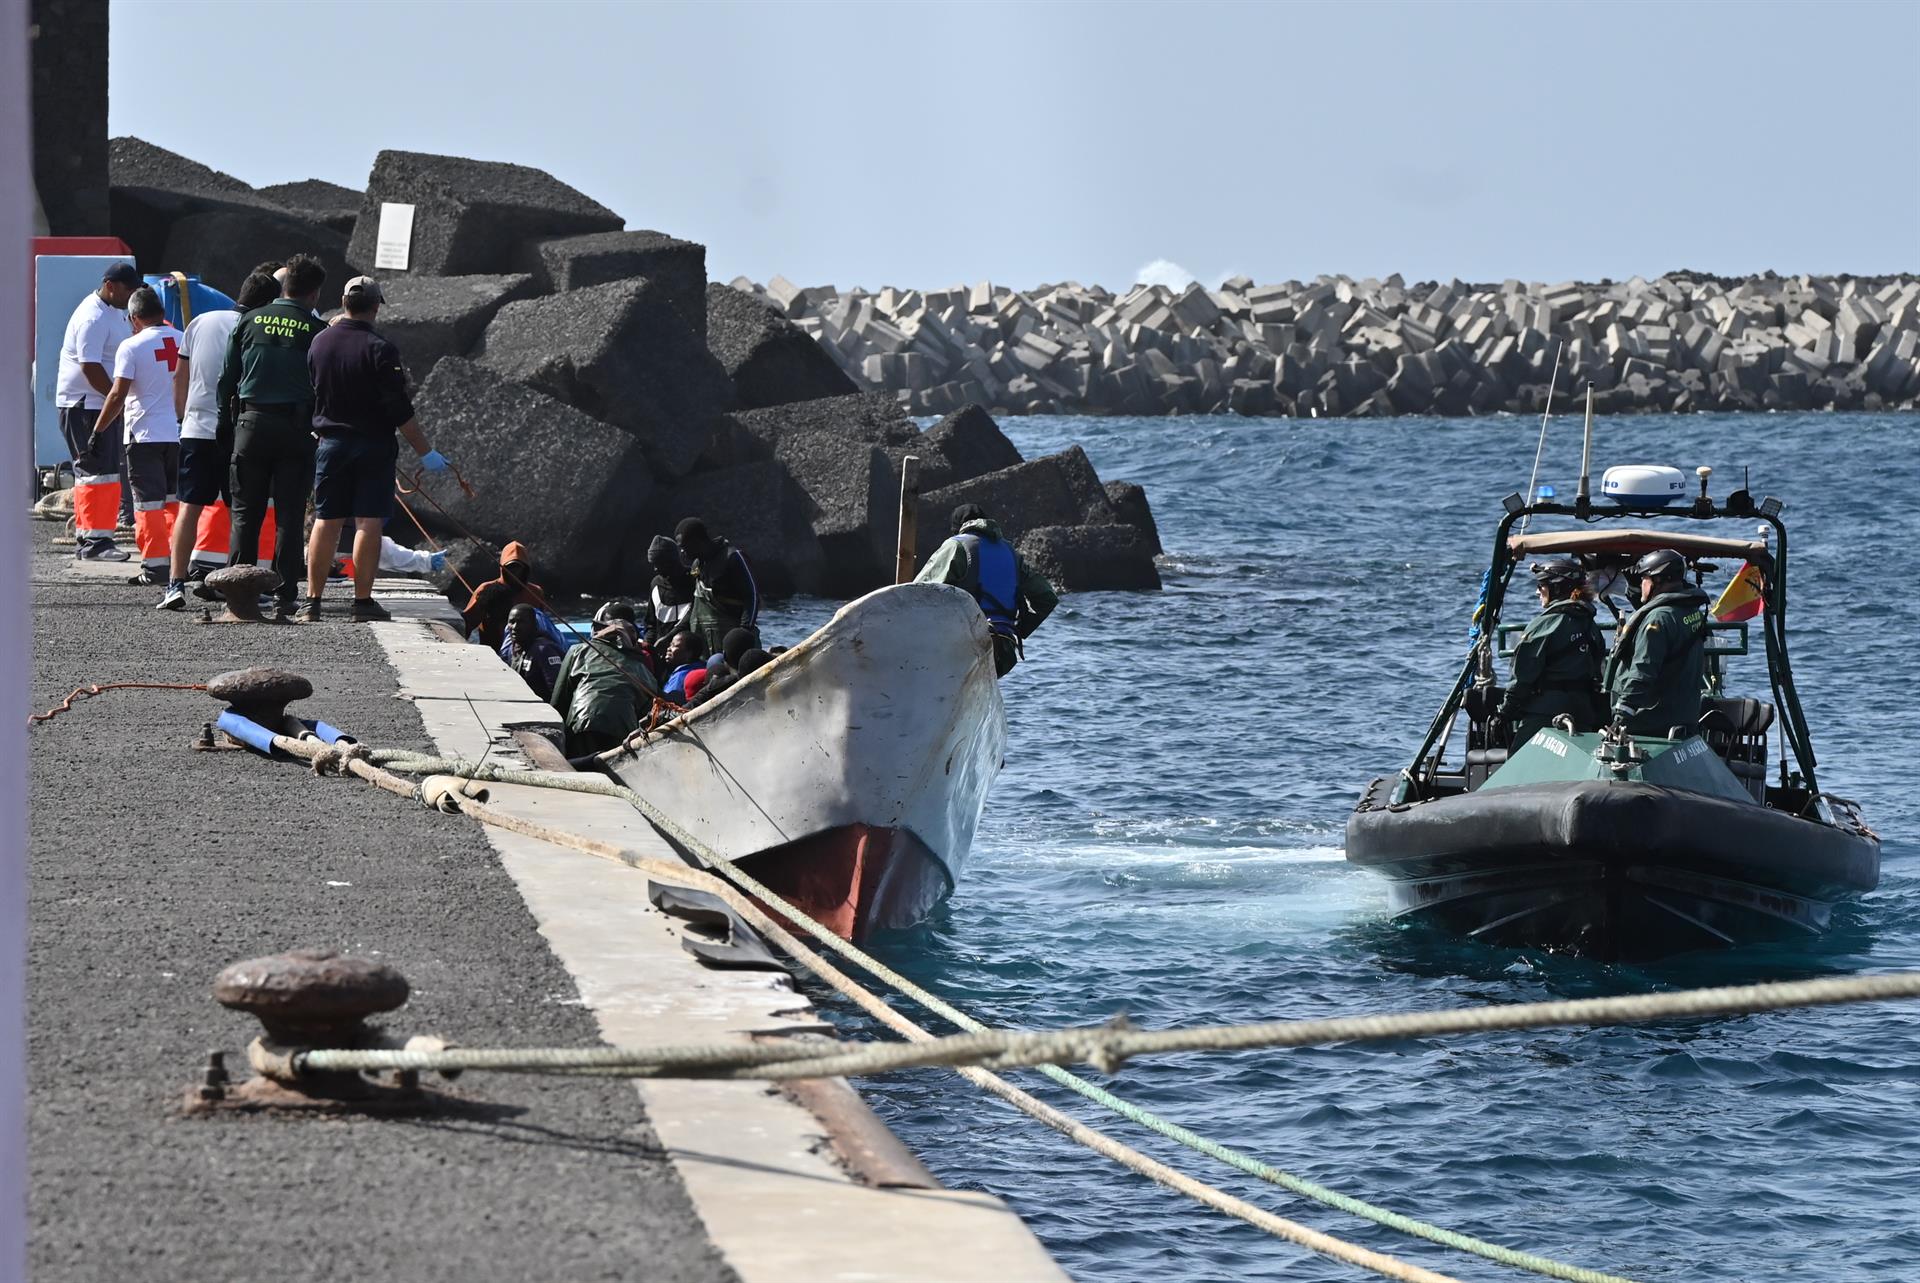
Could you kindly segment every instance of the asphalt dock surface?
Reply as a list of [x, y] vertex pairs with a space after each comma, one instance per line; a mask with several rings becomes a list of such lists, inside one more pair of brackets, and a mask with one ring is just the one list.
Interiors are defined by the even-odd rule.
[[[465, 1045], [581, 1046], [599, 1043], [597, 1027], [475, 822], [248, 752], [195, 752], [192, 741], [220, 707], [202, 691], [110, 691], [28, 731], [31, 760], [30, 1030], [31, 1264], [36, 1281], [382, 1278], [410, 1280], [730, 1280], [627, 1082], [468, 1075], [451, 1089], [473, 1106], [457, 1116], [409, 1119], [181, 1115], [210, 1049], [224, 1049], [238, 1078], [255, 1023], [212, 1002], [211, 979], [228, 963], [303, 945], [381, 957], [412, 982], [411, 1002], [385, 1023], [400, 1033], [438, 1033]], [[203, 682], [218, 672], [264, 663], [304, 673], [317, 692], [293, 711], [324, 719], [377, 746], [430, 747], [372, 632], [338, 617], [310, 626], [207, 625], [152, 609], [159, 591], [75, 573], [69, 552], [35, 553], [32, 706], [44, 710], [87, 682]]]

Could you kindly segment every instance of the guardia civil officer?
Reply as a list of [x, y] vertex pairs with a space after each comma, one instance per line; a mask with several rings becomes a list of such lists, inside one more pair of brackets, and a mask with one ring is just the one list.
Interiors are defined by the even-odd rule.
[[1644, 555], [1627, 572], [1639, 585], [1642, 605], [1625, 621], [1605, 667], [1605, 685], [1615, 719], [1633, 735], [1666, 736], [1672, 727], [1694, 727], [1702, 713], [1706, 674], [1706, 639], [1710, 622], [1707, 594], [1685, 580], [1686, 558], [1672, 549], [1660, 549]]
[[273, 566], [281, 575], [278, 614], [290, 618], [306, 574], [303, 521], [312, 488], [315, 448], [312, 426], [313, 389], [306, 358], [313, 339], [325, 328], [312, 310], [326, 278], [325, 266], [312, 257], [297, 254], [285, 264], [281, 298], [245, 314], [233, 331], [216, 396], [218, 439], [231, 441], [230, 484], [233, 525], [230, 563], [254, 563], [267, 500], [271, 497], [277, 516]]
[[1004, 676], [1023, 658], [1024, 642], [1059, 604], [1057, 594], [1046, 578], [1028, 566], [979, 504], [964, 504], [954, 508], [949, 521], [953, 533], [929, 559], [914, 581], [959, 586], [973, 595], [986, 616], [993, 639], [997, 675]]
[[1498, 713], [1514, 730], [1512, 744], [1516, 749], [1559, 716], [1568, 716], [1577, 732], [1596, 731], [1606, 719], [1607, 706], [1602, 698], [1600, 680], [1607, 647], [1589, 597], [1584, 568], [1574, 559], [1556, 558], [1531, 565], [1542, 610], [1528, 625], [1515, 645], [1512, 676]]

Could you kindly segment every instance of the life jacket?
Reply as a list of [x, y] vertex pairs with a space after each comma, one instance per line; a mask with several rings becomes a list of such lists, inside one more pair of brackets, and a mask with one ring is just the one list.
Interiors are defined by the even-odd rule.
[[993, 631], [1010, 636], [1015, 635], [1016, 603], [1018, 592], [1017, 557], [1011, 545], [1001, 540], [985, 539], [976, 534], [965, 533], [955, 536], [963, 544], [976, 573], [974, 594]]

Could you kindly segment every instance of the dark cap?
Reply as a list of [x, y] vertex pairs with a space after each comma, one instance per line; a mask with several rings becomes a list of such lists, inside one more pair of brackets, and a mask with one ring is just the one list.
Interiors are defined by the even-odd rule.
[[362, 275], [353, 278], [346, 283], [343, 293], [343, 301], [357, 301], [378, 304], [384, 303], [384, 296], [379, 284], [373, 277]]
[[102, 282], [119, 284], [136, 287], [144, 285], [144, 277], [133, 264], [125, 262], [117, 262], [108, 266], [103, 273]]

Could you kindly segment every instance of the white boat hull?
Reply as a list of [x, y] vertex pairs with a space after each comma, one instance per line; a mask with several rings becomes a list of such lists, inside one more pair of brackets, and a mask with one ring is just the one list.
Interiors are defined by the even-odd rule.
[[848, 938], [915, 923], [951, 891], [964, 866], [990, 786], [1002, 765], [1007, 727], [985, 618], [970, 595], [948, 586], [909, 584], [880, 589], [842, 608], [826, 626], [720, 696], [660, 728], [613, 766], [622, 780], [665, 810], [694, 837], [748, 869], [773, 889]]

